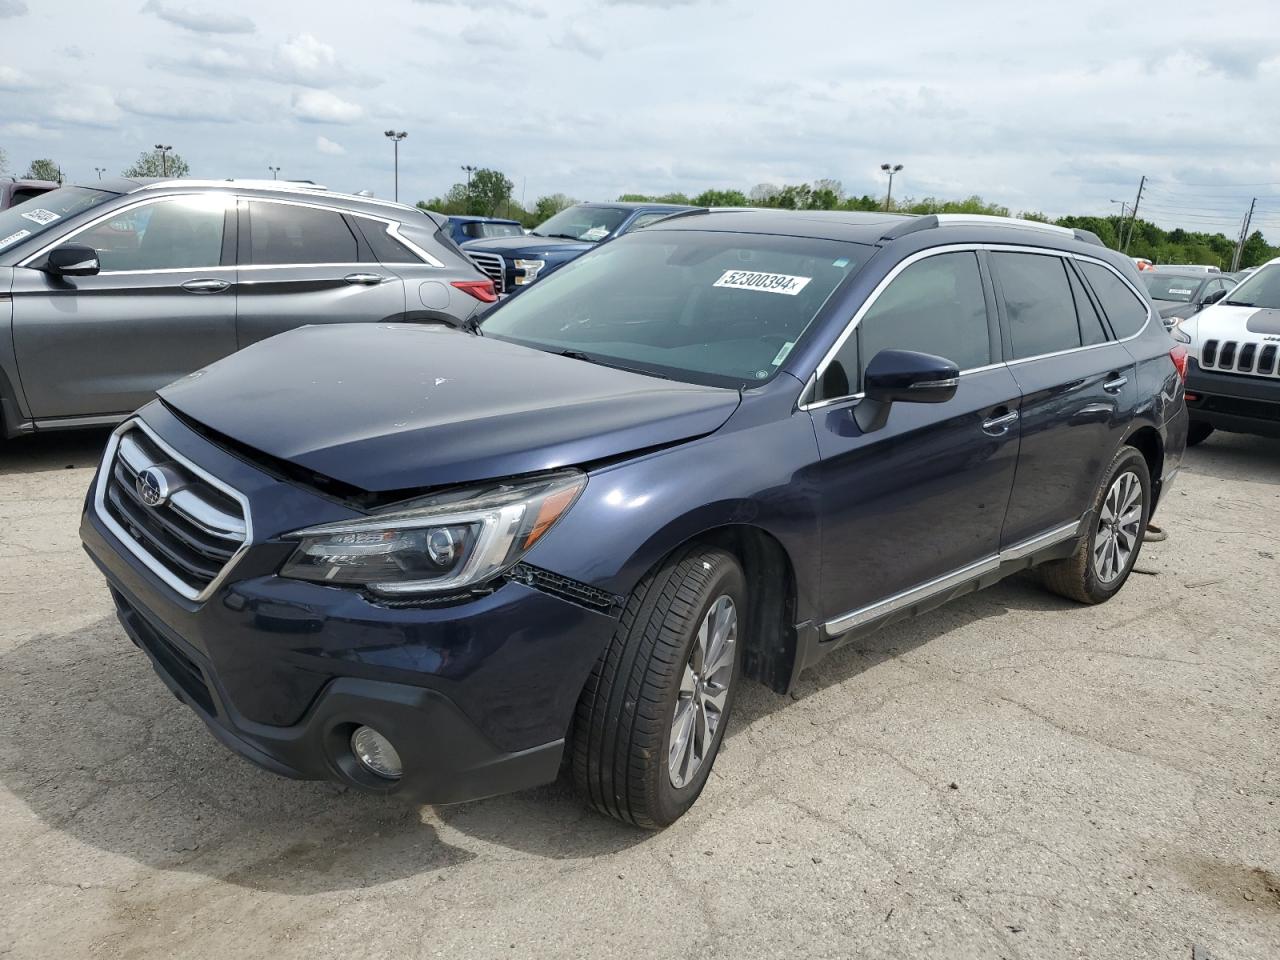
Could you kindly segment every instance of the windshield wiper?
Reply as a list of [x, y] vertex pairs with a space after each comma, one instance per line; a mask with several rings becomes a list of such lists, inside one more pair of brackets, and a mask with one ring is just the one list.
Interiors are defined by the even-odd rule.
[[670, 380], [670, 377], [644, 369], [625, 365], [589, 355], [580, 351], [573, 350], [557, 351], [559, 356], [591, 363], [642, 375], [655, 377]]
[[1225, 305], [1235, 306], [1252, 307], [1256, 305], [1239, 301], [1235, 301], [1230, 299], [1219, 301]]
[[556, 234], [542, 235], [539, 236], [546, 236], [550, 238], [556, 238], [574, 241], [582, 241], [582, 237], [572, 235], [564, 233], [554, 233]]

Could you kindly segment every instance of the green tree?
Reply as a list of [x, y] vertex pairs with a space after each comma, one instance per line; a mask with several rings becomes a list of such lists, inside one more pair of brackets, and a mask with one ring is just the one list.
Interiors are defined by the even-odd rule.
[[709, 189], [692, 198], [691, 203], [696, 206], [709, 207], [743, 207], [751, 205], [749, 199], [743, 192], [732, 189], [721, 190]]
[[1243, 247], [1240, 263], [1241, 268], [1256, 266], [1260, 265], [1280, 255], [1280, 248], [1269, 246], [1260, 231], [1254, 231], [1246, 240]]
[[123, 176], [133, 178], [167, 177], [172, 178], [182, 178], [188, 176], [190, 172], [189, 164], [178, 153], [168, 152], [166, 157], [158, 149], [141, 153], [136, 161], [122, 172]]
[[24, 176], [28, 179], [33, 179], [62, 182], [60, 167], [54, 160], [46, 158], [32, 160]]
[[573, 205], [576, 201], [561, 192], [544, 196], [537, 199], [533, 213], [537, 223], [543, 222], [563, 210]]
[[469, 199], [469, 210], [473, 215], [484, 216], [495, 216], [500, 206], [509, 201], [514, 185], [512, 181], [499, 171], [487, 168], [474, 171], [470, 182]]

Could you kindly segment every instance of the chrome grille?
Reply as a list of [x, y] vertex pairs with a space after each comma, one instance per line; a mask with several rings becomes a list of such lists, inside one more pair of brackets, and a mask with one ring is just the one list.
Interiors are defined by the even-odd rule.
[[1233, 373], [1280, 378], [1280, 364], [1277, 364], [1278, 354], [1277, 345], [1273, 343], [1260, 343], [1210, 339], [1203, 344], [1199, 360], [1202, 369]]
[[488, 253], [467, 251], [466, 255], [474, 263], [477, 268], [494, 282], [495, 290], [499, 295], [505, 293], [505, 259], [500, 255]]
[[[131, 421], [114, 434], [106, 452], [95, 492], [95, 507], [99, 515], [129, 550], [177, 592], [190, 599], [205, 599], [248, 546], [250, 529], [247, 505], [240, 495], [168, 447], [140, 421]], [[155, 470], [164, 475], [167, 495], [156, 504], [145, 499], [143, 474]]]

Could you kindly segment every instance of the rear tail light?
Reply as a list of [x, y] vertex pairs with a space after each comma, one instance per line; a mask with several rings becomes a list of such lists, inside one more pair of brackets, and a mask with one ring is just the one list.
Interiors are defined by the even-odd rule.
[[452, 282], [452, 286], [467, 293], [478, 300], [487, 303], [496, 302], [498, 298], [493, 281], [489, 279], [482, 280], [461, 280]]
[[1189, 402], [1197, 402], [1200, 398], [1198, 394], [1190, 392], [1185, 392], [1185, 399]]
[[1185, 383], [1188, 371], [1189, 355], [1187, 349], [1181, 345], [1176, 345], [1169, 352], [1171, 359], [1182, 382]]

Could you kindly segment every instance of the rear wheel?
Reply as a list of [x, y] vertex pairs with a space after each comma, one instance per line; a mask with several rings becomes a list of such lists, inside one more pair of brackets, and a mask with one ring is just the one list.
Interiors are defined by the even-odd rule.
[[630, 597], [609, 646], [596, 665], [578, 703], [573, 732], [574, 783], [596, 810], [650, 830], [670, 825], [692, 805], [704, 787], [723, 738], [738, 679], [746, 611], [745, 579], [738, 561], [725, 551], [695, 545], [678, 551], [642, 581]]
[[1204, 442], [1214, 431], [1214, 426], [1206, 422], [1192, 420], [1189, 425], [1187, 441], [1187, 446], [1195, 446]]
[[1042, 564], [1038, 569], [1041, 580], [1048, 589], [1063, 596], [1088, 604], [1102, 603], [1115, 595], [1125, 583], [1137, 559], [1143, 542], [1151, 508], [1151, 484], [1149, 470], [1142, 453], [1127, 445], [1117, 453], [1104, 474], [1093, 504], [1090, 527], [1070, 557]]

